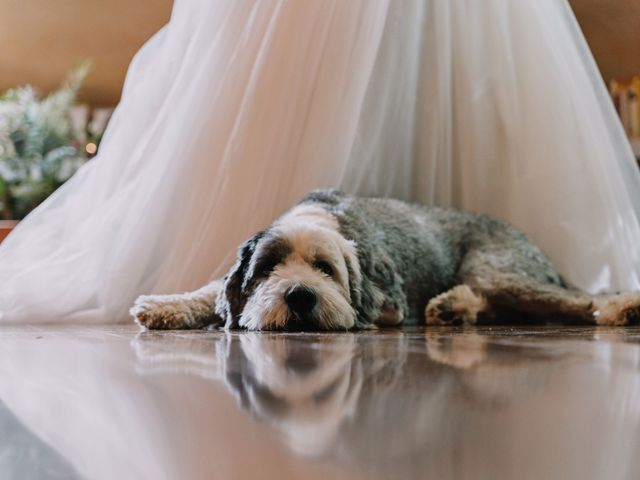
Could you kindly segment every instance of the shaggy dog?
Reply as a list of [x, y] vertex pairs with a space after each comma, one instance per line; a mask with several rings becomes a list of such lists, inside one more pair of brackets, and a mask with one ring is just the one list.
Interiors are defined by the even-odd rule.
[[130, 311], [139, 324], [150, 329], [189, 329], [215, 325], [252, 330], [344, 330], [374, 326], [426, 323], [430, 325], [509, 322], [545, 322], [550, 320], [606, 325], [627, 325], [640, 319], [640, 294], [590, 295], [567, 286], [542, 251], [511, 225], [485, 216], [461, 211], [414, 205], [395, 200], [353, 197], [337, 191], [314, 191], [266, 229], [257, 233], [239, 248], [237, 261], [225, 277], [191, 293], [161, 296], [140, 296]]

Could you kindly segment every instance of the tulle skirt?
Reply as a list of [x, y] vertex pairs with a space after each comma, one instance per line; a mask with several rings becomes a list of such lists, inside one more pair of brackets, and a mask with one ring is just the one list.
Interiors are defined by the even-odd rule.
[[360, 0], [315, 2], [294, 0], [177, 0], [169, 23], [140, 50], [129, 68], [122, 99], [105, 134], [98, 156], [19, 225], [0, 248], [0, 322], [127, 321], [127, 309], [138, 294], [189, 291], [226, 271], [240, 242], [271, 221], [312, 188], [337, 187], [356, 194], [389, 196], [433, 205], [452, 206], [487, 213], [514, 223], [538, 243], [569, 282], [589, 291], [640, 289], [640, 174], [585, 41], [567, 3], [559, 0]]

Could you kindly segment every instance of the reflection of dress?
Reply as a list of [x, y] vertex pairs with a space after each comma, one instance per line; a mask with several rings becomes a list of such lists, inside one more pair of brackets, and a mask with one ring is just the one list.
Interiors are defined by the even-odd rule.
[[125, 311], [139, 293], [180, 291], [197, 287], [228, 266], [237, 244], [312, 188], [334, 186], [362, 194], [378, 194], [481, 211], [512, 221], [539, 243], [570, 281], [589, 290], [639, 288], [640, 177], [587, 47], [567, 4], [556, 0], [325, 1], [176, 1], [171, 22], [138, 53], [129, 71], [123, 98], [106, 133], [99, 156], [26, 220], [0, 248], [0, 307], [5, 321], [50, 321], [68, 318], [99, 322], [125, 320]]

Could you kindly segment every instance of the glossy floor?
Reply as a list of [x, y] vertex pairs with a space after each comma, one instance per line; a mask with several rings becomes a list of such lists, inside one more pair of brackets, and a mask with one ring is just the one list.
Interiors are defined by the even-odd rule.
[[0, 479], [94, 478], [99, 479], [349, 479], [416, 478], [451, 479], [638, 479], [640, 473], [640, 329], [546, 328], [419, 329], [341, 334], [298, 334], [191, 332], [139, 333], [134, 327], [94, 328], [3, 329], [0, 333]]

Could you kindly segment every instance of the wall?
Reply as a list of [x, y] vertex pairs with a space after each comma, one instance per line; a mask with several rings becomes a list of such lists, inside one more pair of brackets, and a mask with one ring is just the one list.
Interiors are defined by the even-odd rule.
[[613, 78], [625, 79], [640, 74], [640, 0], [570, 0], [571, 4], [587, 39], [605, 80]]
[[[82, 58], [93, 58], [95, 63], [94, 71], [87, 80], [83, 94], [86, 99], [97, 105], [112, 105], [117, 102], [128, 62], [143, 42], [168, 21], [173, 0], [0, 0], [0, 90], [19, 84], [29, 82], [46, 91], [56, 86], [69, 68]], [[640, 0], [570, 0], [606, 80], [612, 77], [624, 78], [640, 72]]]
[[0, 0], [0, 90], [27, 82], [35, 85], [45, 92], [57, 86], [67, 70], [83, 58], [94, 59], [94, 69], [86, 81], [83, 96], [96, 105], [114, 105], [118, 100], [127, 65], [140, 46], [169, 19], [172, 0]]

